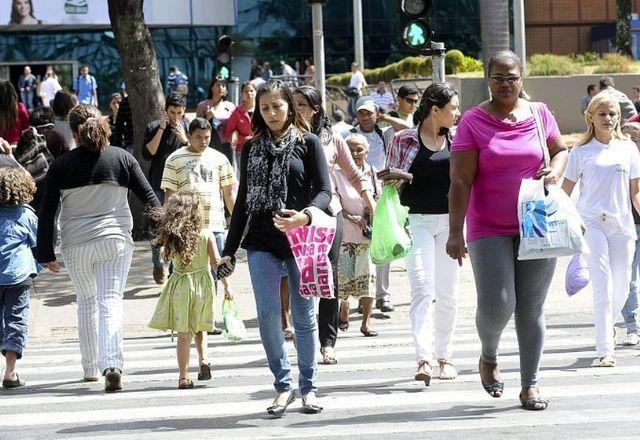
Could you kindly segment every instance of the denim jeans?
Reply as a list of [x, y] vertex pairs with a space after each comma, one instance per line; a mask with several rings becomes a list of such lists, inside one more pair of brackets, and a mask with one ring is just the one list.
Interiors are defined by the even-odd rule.
[[318, 332], [315, 315], [314, 300], [306, 299], [299, 295], [300, 273], [293, 258], [283, 261], [269, 252], [248, 250], [248, 263], [256, 304], [261, 340], [267, 356], [269, 367], [275, 378], [274, 386], [277, 392], [286, 392], [292, 389], [293, 380], [287, 346], [281, 326], [281, 305], [279, 291], [282, 263], [287, 264], [292, 318], [296, 336], [296, 348], [298, 357], [299, 379], [299, 388], [302, 395], [316, 391], [317, 369], [315, 354], [318, 347]]
[[24, 104], [28, 110], [29, 110], [33, 109], [34, 105], [33, 101], [34, 99], [34, 93], [33, 91], [30, 91], [26, 92], [20, 92], [21, 99]]
[[[151, 241], [152, 258], [153, 266], [156, 268], [164, 268], [164, 262], [161, 256], [161, 246], [154, 245]], [[164, 204], [164, 190], [154, 189], [154, 192], [160, 202], [160, 206]], [[155, 231], [150, 231], [151, 235], [153, 236]]]
[[21, 283], [12, 285], [4, 285], [0, 286], [0, 329], [0, 349], [3, 355], [8, 351], [16, 353], [17, 360], [22, 357], [22, 353], [26, 345], [28, 334], [29, 310], [29, 304], [30, 290], [32, 283], [29, 278]]
[[638, 304], [638, 278], [640, 270], [640, 239], [637, 239], [635, 245], [635, 251], [631, 268], [631, 279], [629, 295], [622, 310], [622, 314], [627, 328], [627, 332], [631, 334], [640, 332], [640, 328]]

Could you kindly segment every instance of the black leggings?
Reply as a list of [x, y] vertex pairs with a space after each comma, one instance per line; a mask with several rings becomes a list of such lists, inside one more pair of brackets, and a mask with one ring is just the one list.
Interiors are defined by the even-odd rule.
[[334, 291], [335, 297], [331, 299], [321, 298], [319, 302], [319, 311], [318, 322], [320, 347], [334, 347], [337, 339], [339, 319], [338, 275], [338, 264], [343, 231], [343, 218], [341, 213], [336, 216], [337, 223], [336, 226], [336, 231], [333, 243], [329, 253], [329, 258], [333, 273]]

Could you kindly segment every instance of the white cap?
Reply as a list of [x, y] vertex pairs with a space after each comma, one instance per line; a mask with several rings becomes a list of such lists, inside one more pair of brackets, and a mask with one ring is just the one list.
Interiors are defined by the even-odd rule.
[[366, 110], [372, 113], [376, 113], [378, 112], [378, 108], [375, 102], [372, 98], [368, 97], [363, 97], [358, 100], [356, 104], [356, 111], [365, 110]]

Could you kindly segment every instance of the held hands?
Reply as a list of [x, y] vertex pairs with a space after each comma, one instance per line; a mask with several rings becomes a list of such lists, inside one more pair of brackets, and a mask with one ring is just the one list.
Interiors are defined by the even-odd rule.
[[466, 257], [467, 253], [467, 249], [465, 243], [462, 233], [450, 233], [446, 245], [446, 251], [449, 256], [453, 259], [458, 261], [460, 268], [462, 265], [462, 259]]
[[294, 229], [298, 227], [308, 225], [310, 221], [309, 216], [303, 212], [287, 209], [282, 209], [279, 214], [275, 215], [273, 219], [275, 227], [280, 231], [284, 233], [289, 230]]
[[536, 176], [537, 179], [544, 177], [544, 184], [556, 184], [560, 181], [561, 177], [560, 173], [552, 167], [545, 167], [538, 172]]
[[51, 262], [45, 263], [46, 266], [49, 271], [53, 273], [60, 273], [60, 268], [59, 264], [55, 261]]

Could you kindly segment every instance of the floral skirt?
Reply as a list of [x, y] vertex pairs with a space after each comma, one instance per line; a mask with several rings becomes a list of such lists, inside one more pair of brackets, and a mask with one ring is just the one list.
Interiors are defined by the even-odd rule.
[[369, 243], [351, 243], [345, 242], [341, 244], [338, 267], [338, 272], [339, 294], [340, 299], [346, 299], [351, 296], [356, 298], [365, 297], [375, 298], [375, 267], [371, 261], [369, 249], [370, 247]]

